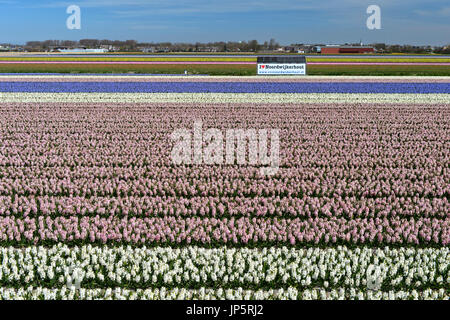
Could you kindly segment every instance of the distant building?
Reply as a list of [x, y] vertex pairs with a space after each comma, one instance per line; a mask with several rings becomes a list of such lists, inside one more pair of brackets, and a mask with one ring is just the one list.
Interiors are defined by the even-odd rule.
[[58, 52], [67, 53], [103, 53], [108, 52], [108, 50], [104, 48], [93, 49], [83, 48], [64, 49], [58, 48], [57, 50]]
[[146, 47], [144, 48], [140, 48], [141, 51], [145, 53], [153, 53], [157, 52], [157, 48], [155, 47]]
[[219, 47], [213, 47], [205, 46], [201, 46], [200, 48], [199, 46], [197, 52], [217, 52], [219, 51]]
[[169, 52], [169, 48], [167, 47], [161, 47], [154, 46], [150, 47], [141, 47], [138, 49], [142, 52], [147, 53], [164, 53]]
[[108, 52], [117, 51], [119, 50], [119, 48], [115, 46], [111, 45], [100, 45], [100, 48], [107, 50]]
[[320, 47], [320, 53], [323, 54], [357, 54], [374, 53], [374, 48], [369, 46], [349, 46], [345, 45], [341, 46], [335, 45], [332, 45], [328, 46]]
[[293, 45], [286, 46], [283, 48], [285, 52], [296, 53], [301, 54], [310, 53], [314, 52], [314, 45], [308, 44], [291, 44]]

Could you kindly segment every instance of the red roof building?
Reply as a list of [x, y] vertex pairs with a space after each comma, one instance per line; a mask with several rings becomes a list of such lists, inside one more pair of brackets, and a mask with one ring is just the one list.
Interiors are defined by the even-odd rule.
[[374, 53], [374, 49], [373, 47], [355, 46], [324, 46], [326, 47], [321, 47], [321, 54], [357, 54]]

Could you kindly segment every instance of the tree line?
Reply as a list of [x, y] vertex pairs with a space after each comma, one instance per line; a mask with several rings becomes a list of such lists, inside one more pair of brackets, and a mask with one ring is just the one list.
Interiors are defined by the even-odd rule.
[[[139, 42], [135, 40], [111, 40], [105, 39], [101, 40], [97, 39], [82, 39], [78, 41], [62, 40], [28, 41], [23, 49], [30, 51], [49, 51], [55, 48], [67, 47], [68, 48], [82, 47], [91, 48], [105, 48], [111, 51], [126, 51], [130, 52], [141, 51], [144, 49], [152, 49], [157, 52], [163, 51], [166, 52], [248, 52], [271, 51], [283, 48], [274, 38], [259, 44], [258, 40], [241, 41], [228, 41], [208, 42], [204, 43], [200, 42], [193, 43], [151, 42]], [[377, 53], [401, 53], [424, 54], [428, 53], [445, 54], [450, 54], [450, 45], [444, 46], [420, 46], [377, 43], [368, 45], [374, 47]], [[292, 44], [291, 47], [302, 49], [304, 47], [306, 53], [316, 51], [311, 48], [325, 45], [323, 44]], [[349, 45], [360, 45], [355, 43]]]
[[150, 42], [139, 42], [135, 40], [124, 40], [126, 41], [116, 40], [82, 39], [78, 41], [64, 40], [27, 41], [25, 48], [29, 50], [40, 50], [44, 51], [60, 47], [67, 47], [72, 48], [76, 47], [97, 48], [104, 48], [111, 47], [119, 51], [136, 51], [145, 48], [164, 48], [168, 51], [193, 52], [207, 50], [221, 52], [231, 51], [254, 52], [262, 50], [276, 50], [281, 46], [274, 38], [259, 44], [257, 40], [241, 41], [233, 41], [223, 42], [225, 41], [203, 43], [199, 42], [194, 43]]

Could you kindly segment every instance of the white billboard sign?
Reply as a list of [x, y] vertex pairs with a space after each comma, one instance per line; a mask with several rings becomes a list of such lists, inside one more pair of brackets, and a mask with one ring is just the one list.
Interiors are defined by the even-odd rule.
[[258, 75], [306, 75], [306, 63], [258, 63], [257, 67], [257, 71]]

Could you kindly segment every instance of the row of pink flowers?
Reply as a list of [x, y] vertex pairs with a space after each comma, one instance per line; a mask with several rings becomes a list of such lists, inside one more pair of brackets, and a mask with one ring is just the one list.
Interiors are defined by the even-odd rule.
[[177, 217], [151, 218], [119, 218], [115, 217], [103, 218], [98, 216], [92, 217], [60, 217], [54, 218], [41, 216], [37, 218], [0, 217], [0, 241], [27, 241], [35, 243], [47, 240], [59, 241], [112, 242], [147, 243], [182, 243], [198, 242], [206, 244], [215, 242], [224, 243], [234, 243], [285, 242], [293, 245], [297, 243], [309, 243], [314, 244], [321, 243], [330, 244], [338, 242], [344, 242], [350, 244], [367, 244], [371, 243], [398, 244], [433, 244], [446, 245], [450, 244], [450, 219], [421, 218], [417, 220], [412, 219], [388, 218], [363, 219], [359, 218], [349, 220], [342, 218], [275, 219], [259, 218], [218, 219], [214, 218], [181, 218]]
[[95, 196], [88, 198], [75, 196], [77, 197], [46, 196], [15, 196], [13, 200], [12, 196], [0, 196], [0, 215], [30, 216], [28, 215], [93, 215], [98, 214], [104, 216], [110, 215], [149, 216], [199, 216], [220, 217], [225, 215], [236, 216], [242, 215], [246, 216], [323, 217], [344, 217], [348, 219], [363, 217], [389, 217], [393, 216], [408, 217], [447, 217], [450, 210], [450, 204], [447, 198], [441, 198], [397, 197], [393, 196], [380, 198], [333, 197], [308, 197], [300, 198], [275, 196], [277, 197], [205, 197], [197, 196], [189, 198], [168, 196], [160, 196], [150, 197], [146, 196], [104, 197]]
[[[448, 150], [450, 113], [447, 105], [360, 105], [338, 104], [256, 105], [199, 104], [195, 105], [157, 103], [104, 105], [88, 103], [33, 104], [11, 103], [3, 104], [0, 113], [0, 240], [38, 243], [45, 240], [59, 241], [153, 243], [167, 242], [238, 243], [245, 244], [250, 242], [317, 243], [449, 244], [450, 154]], [[204, 129], [217, 128], [224, 131], [231, 128], [280, 129], [281, 166], [276, 175], [269, 177], [259, 175], [259, 167], [247, 165], [209, 165], [177, 166], [172, 163], [170, 154], [173, 144], [169, 135], [178, 128], [192, 129], [194, 121], [202, 119]]]
[[380, 181], [374, 181], [367, 178], [358, 180], [348, 181], [344, 179], [332, 179], [311, 181], [293, 177], [282, 177], [272, 180], [262, 179], [253, 179], [252, 176], [257, 175], [257, 169], [253, 170], [255, 174], [233, 178], [231, 171], [223, 170], [222, 174], [213, 174], [214, 170], [208, 172], [207, 168], [202, 172], [208, 177], [190, 177], [196, 170], [185, 170], [186, 176], [180, 171], [176, 174], [154, 174], [153, 178], [140, 178], [127, 181], [118, 179], [112, 180], [95, 178], [82, 178], [72, 181], [68, 179], [42, 178], [27, 177], [21, 180], [5, 178], [0, 182], [0, 195], [51, 195], [88, 197], [93, 196], [104, 196], [108, 197], [117, 196], [146, 196], [150, 197], [159, 196], [178, 196], [182, 197], [201, 196], [221, 197], [226, 196], [249, 197], [260, 196], [264, 197], [285, 196], [292, 197], [315, 196], [333, 197], [337, 196], [378, 197], [387, 197], [391, 196], [402, 197], [443, 197], [450, 193], [444, 177], [436, 177], [431, 181], [421, 181], [395, 180], [391, 184]]

